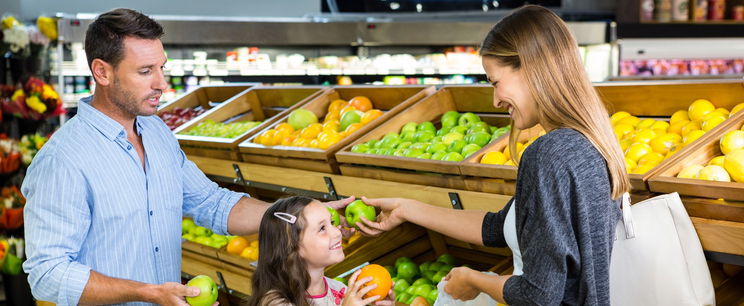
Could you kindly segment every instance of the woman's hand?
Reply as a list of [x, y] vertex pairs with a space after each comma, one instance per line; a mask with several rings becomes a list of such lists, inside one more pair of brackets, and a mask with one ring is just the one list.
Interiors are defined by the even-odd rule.
[[480, 290], [475, 287], [470, 280], [472, 273], [481, 273], [466, 267], [458, 267], [452, 269], [445, 278], [447, 282], [444, 287], [444, 291], [455, 299], [465, 301], [474, 299], [481, 293]]
[[324, 204], [333, 209], [337, 210], [340, 218], [340, 229], [343, 237], [347, 239], [351, 237], [354, 234], [355, 230], [354, 228], [349, 226], [345, 217], [344, 213], [339, 210], [345, 207], [357, 198], [353, 196], [335, 201], [329, 201]]
[[[365, 299], [364, 296], [370, 291], [377, 287], [377, 284], [372, 284], [367, 286], [363, 286], [367, 283], [372, 280], [372, 277], [366, 277], [362, 279], [357, 279], [362, 270], [358, 270], [349, 278], [348, 287], [342, 302], [342, 306], [360, 306], [367, 305], [379, 300], [381, 296], [377, 295]], [[377, 304], [385, 301], [379, 301], [376, 305], [391, 305], [389, 304]]]
[[377, 217], [377, 220], [368, 220], [362, 217], [362, 223], [356, 223], [362, 234], [368, 236], [376, 236], [384, 232], [389, 231], [407, 221], [405, 217], [405, 208], [415, 202], [414, 200], [399, 198], [391, 198], [369, 199], [363, 196], [362, 200], [368, 205], [379, 208], [381, 212]]

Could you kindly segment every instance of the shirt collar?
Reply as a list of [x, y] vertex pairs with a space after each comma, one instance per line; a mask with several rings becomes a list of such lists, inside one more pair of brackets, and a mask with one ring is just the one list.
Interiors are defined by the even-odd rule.
[[[114, 140], [118, 137], [126, 137], [126, 133], [122, 125], [92, 106], [91, 104], [93, 96], [89, 96], [81, 99], [78, 105], [78, 111], [77, 116], [79, 116], [90, 124], [110, 140]], [[135, 120], [138, 135], [141, 135], [143, 127], [139, 115]]]

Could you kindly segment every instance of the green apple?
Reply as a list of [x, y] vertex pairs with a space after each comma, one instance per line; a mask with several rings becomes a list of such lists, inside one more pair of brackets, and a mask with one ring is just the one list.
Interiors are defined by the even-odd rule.
[[436, 136], [443, 136], [450, 132], [452, 129], [452, 127], [444, 127], [442, 128], [436, 132]]
[[448, 273], [449, 272], [439, 271], [432, 276], [432, 281], [435, 283], [439, 283]]
[[183, 234], [182, 237], [184, 239], [190, 241], [194, 240], [197, 237], [192, 233], [185, 233], [187, 234]]
[[401, 128], [400, 133], [402, 134], [407, 132], [411, 132], [412, 133], [416, 132], [418, 124], [414, 122], [410, 122], [408, 123], [407, 123]]
[[385, 149], [380, 149], [379, 154], [385, 155], [388, 156], [392, 156], [394, 154], [395, 150], [396, 149], [387, 148]]
[[416, 132], [412, 132], [408, 131], [409, 132], [401, 132], [400, 136], [402, 141], [404, 141], [411, 142], [416, 141]]
[[421, 271], [424, 271], [429, 270], [429, 266], [433, 263], [429, 261], [426, 262], [425, 262], [419, 265], [419, 269], [420, 267]]
[[430, 143], [424, 142], [419, 142], [412, 144], [409, 148], [409, 149], [426, 151], [427, 149], [430, 145]]
[[220, 247], [227, 244], [228, 240], [226, 236], [215, 234], [214, 233], [211, 237], [211, 238], [215, 244], [215, 245], [219, 245]]
[[326, 206], [327, 209], [330, 214], [331, 218], [331, 222], [334, 227], [339, 226], [340, 224], [340, 217], [338, 211], [328, 206]]
[[394, 284], [393, 289], [396, 294], [400, 294], [400, 293], [405, 291], [406, 290], [411, 286], [407, 280], [403, 279], [398, 279]]
[[434, 154], [434, 153], [442, 151], [446, 151], [446, 150], [448, 146], [443, 143], [439, 142], [440, 143], [434, 143], [430, 144], [426, 149], [426, 152]]
[[216, 283], [209, 277], [205, 275], [200, 275], [191, 279], [186, 285], [192, 287], [197, 287], [200, 291], [200, 295], [193, 297], [186, 297], [187, 303], [193, 306], [210, 306], [214, 304], [218, 297], [218, 292]]
[[406, 141], [402, 142], [396, 146], [396, 149], [406, 149], [410, 147], [413, 143], [409, 141]]
[[430, 142], [433, 143], [441, 143], [443, 138], [443, 136], [434, 136], [436, 137], [432, 138]]
[[429, 292], [429, 294], [424, 298], [426, 298], [430, 305], [434, 305], [438, 297], [438, 290], [433, 290]]
[[389, 265], [385, 265], [384, 267], [388, 272], [391, 276], [391, 278], [396, 278], [396, 270], [394, 266]]
[[204, 227], [198, 226], [195, 228], [193, 233], [197, 236], [208, 237], [212, 235], [214, 233], [209, 229]]
[[418, 275], [419, 273], [419, 267], [414, 263], [410, 261], [406, 262], [403, 262], [396, 266], [397, 272], [397, 274], [396, 274], [399, 278], [412, 279]]
[[401, 157], [405, 157], [405, 153], [407, 149], [402, 148], [398, 148], [397, 150], [396, 148], [392, 155], [394, 156]]
[[449, 264], [443, 264], [439, 269], [438, 271], [447, 273], [454, 268], [454, 266]]
[[353, 110], [345, 113], [344, 114], [341, 118], [339, 124], [339, 130], [341, 131], [345, 131], [348, 126], [355, 123], [359, 123], [361, 121], [361, 117], [365, 114], [362, 112], [357, 110]]
[[432, 154], [428, 153], [423, 153], [421, 154], [420, 154], [416, 156], [415, 157], [415, 158], [424, 159], [431, 159]]
[[478, 116], [471, 112], [468, 112], [461, 115], [458, 120], [458, 125], [461, 126], [469, 126], [473, 124], [481, 121], [481, 120]]
[[411, 286], [418, 286], [424, 284], [432, 284], [432, 282], [428, 279], [423, 277], [418, 279], [411, 284]]
[[491, 135], [485, 132], [478, 132], [467, 135], [465, 138], [466, 141], [471, 144], [476, 144], [481, 147], [489, 143], [491, 139]]
[[410, 299], [411, 295], [410, 294], [405, 292], [399, 294], [398, 295], [396, 291], [397, 296], [396, 299], [397, 302], [404, 303], [409, 299]]
[[417, 127], [417, 131], [431, 131], [429, 132], [435, 133], [436, 131], [436, 129], [433, 123], [428, 121], [427, 122], [423, 122]]
[[406, 157], [413, 158], [423, 154], [424, 152], [423, 150], [419, 150], [407, 149], [404, 152], [404, 156]]
[[459, 133], [464, 135], [467, 133], [468, 127], [466, 126], [456, 126], [451, 129], [450, 132], [454, 132]]
[[198, 236], [192, 240], [193, 242], [198, 243], [204, 245], [209, 245], [211, 242], [213, 240], [209, 237], [202, 236]]
[[381, 148], [396, 148], [402, 141], [399, 137], [395, 136], [397, 137], [393, 137], [385, 139], [385, 138], [380, 142], [381, 144]]
[[305, 109], [300, 108], [293, 111], [289, 114], [288, 122], [295, 130], [299, 130], [304, 128], [313, 123], [318, 123], [318, 118], [312, 111]]
[[496, 132], [499, 128], [495, 126], [489, 126], [489, 133], [492, 134]]
[[460, 153], [462, 150], [467, 144], [468, 143], [464, 140], [456, 140], [451, 143], [450, 144], [447, 149], [448, 152], [455, 152]]
[[441, 119], [441, 123], [443, 127], [452, 127], [457, 125], [460, 115], [458, 112], [454, 111], [449, 111], [442, 115]]
[[340, 277], [337, 277], [333, 278], [333, 279], [342, 283], [343, 283], [343, 284], [348, 286], [348, 282], [346, 278]]
[[192, 219], [183, 219], [182, 222], [182, 233], [189, 233], [193, 228], [197, 226]]
[[436, 136], [436, 132], [426, 130], [424, 131], [417, 131], [414, 136], [417, 142], [429, 142]]
[[431, 159], [434, 160], [441, 160], [446, 156], [447, 152], [445, 151], [437, 151], [431, 155]]
[[463, 160], [464, 158], [460, 153], [456, 152], [449, 152], [441, 159], [444, 161], [449, 161], [458, 162]]
[[443, 136], [442, 143], [448, 146], [452, 143], [457, 140], [463, 140], [464, 138], [464, 134], [455, 132], [451, 132]]
[[362, 200], [356, 200], [351, 203], [346, 207], [345, 212], [345, 216], [348, 224], [357, 228], [358, 229], [357, 223], [360, 222], [362, 217], [366, 218], [367, 220], [374, 221], [376, 220], [376, 216], [375, 207], [366, 205]]
[[398, 258], [397, 258], [394, 264], [394, 265], [396, 268], [401, 264], [405, 262], [412, 262], [412, 260], [408, 257], [403, 256]]
[[[206, 244], [207, 246], [218, 249], [221, 248], [224, 244], [221, 243], [221, 241], [210, 238], [210, 239], [209, 243]], [[226, 240], [225, 243], [226, 245]]]
[[389, 132], [391, 133], [388, 133], [382, 138], [383, 140], [393, 138], [399, 138], [400, 136], [399, 134], [394, 132]]
[[371, 148], [373, 149], [369, 149], [366, 153], [367, 154], [375, 155], [382, 154], [379, 151], [379, 149]]
[[410, 286], [403, 292], [405, 293], [411, 296], [411, 297], [415, 297], [415, 294], [414, 294], [417, 287], [418, 286]]
[[351, 152], [358, 153], [365, 153], [370, 149], [369, 145], [365, 144], [356, 144], [358, 145], [354, 145], [351, 149]]
[[466, 158], [473, 154], [482, 148], [479, 145], [475, 144], [468, 144], [464, 146], [461, 151], [461, 155]]
[[426, 297], [431, 290], [436, 290], [436, 289], [433, 285], [429, 284], [424, 284], [417, 286], [414, 292], [415, 295], [422, 296]]
[[404, 302], [404, 303], [409, 305], [413, 303], [413, 302], [418, 296], [414, 294], [412, 294], [409, 299]]
[[422, 273], [424, 277], [430, 280], [432, 280], [436, 274], [437, 272], [438, 271], [427, 270], [429, 271], [425, 271]]
[[375, 143], [380, 142], [376, 139], [373, 139], [366, 142], [366, 144], [371, 148], [372, 148], [377, 144]]
[[455, 257], [450, 254], [446, 253], [444, 253], [438, 257], [436, 261], [439, 262], [449, 265], [453, 266], [457, 264], [456, 261]]
[[429, 265], [429, 271], [433, 271], [436, 272], [440, 270], [441, 268], [445, 263], [439, 262], [440, 261], [436, 261]]

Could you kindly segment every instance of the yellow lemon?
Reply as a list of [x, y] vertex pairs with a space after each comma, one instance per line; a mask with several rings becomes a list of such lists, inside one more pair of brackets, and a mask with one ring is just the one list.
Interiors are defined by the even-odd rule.
[[654, 165], [654, 166], [659, 164], [659, 163], [665, 159], [664, 155], [656, 152], [650, 152], [641, 157], [637, 162], [638, 165], [650, 165], [648, 164]]
[[493, 151], [491, 152], [487, 152], [481, 159], [480, 163], [484, 164], [488, 164], [503, 165], [507, 160], [506, 156], [501, 152], [497, 151]]
[[710, 165], [705, 167], [701, 170], [697, 179], [715, 181], [728, 182], [732, 181], [727, 171], [723, 167], [715, 165]]
[[673, 155], [677, 152], [683, 148], [683, 145], [679, 143], [678, 143], [669, 150], [666, 155], [665, 158], [668, 158]]
[[647, 172], [655, 167], [655, 165], [647, 164], [643, 165], [640, 165], [634, 169], [631, 173], [632, 174], [643, 174]]
[[744, 103], [739, 103], [731, 109], [729, 116], [730, 117], [734, 116], [734, 114], [742, 110], [744, 110]]
[[702, 131], [708, 131], [712, 129], [726, 120], [725, 116], [721, 115], [717, 112], [713, 112], [720, 115], [709, 116], [706, 120], [702, 122], [701, 127]]
[[623, 152], [625, 152], [633, 142], [632, 141], [631, 139], [624, 139], [620, 141], [620, 145]]
[[637, 131], [633, 139], [634, 141], [635, 142], [648, 143], [653, 139], [656, 137], [656, 133], [654, 131], [647, 129], [643, 130]]
[[727, 133], [720, 139], [720, 147], [721, 151], [726, 155], [731, 152], [744, 148], [744, 131], [739, 130], [735, 130]]
[[508, 160], [503, 164], [509, 166], [515, 166], [516, 168], [516, 164], [513, 162], [514, 161], [510, 159]]
[[640, 122], [642, 120], [634, 116], [628, 116], [626, 117], [625, 117], [616, 122], [616, 124], [627, 124], [636, 127]]
[[626, 152], [625, 157], [629, 159], [637, 162], [641, 157], [649, 153], [653, 152], [651, 146], [645, 143], [634, 143], [628, 148]]
[[662, 130], [660, 131], [667, 132], [671, 124], [665, 121], [656, 121], [651, 127], [652, 130], [657, 131]]
[[689, 119], [688, 112], [684, 110], [680, 110], [673, 113], [673, 114], [670, 119], [670, 124], [673, 124], [677, 122], [684, 121], [689, 121]]
[[700, 172], [704, 167], [700, 165], [691, 165], [684, 168], [678, 173], [677, 177], [680, 178], [697, 179], [699, 175]]
[[670, 124], [670, 126], [667, 130], [668, 133], [675, 133], [681, 135], [682, 133], [682, 127], [684, 127], [687, 123], [691, 122], [688, 120], [681, 120]]
[[627, 158], [625, 158], [626, 171], [629, 173], [635, 168], [637, 167], [637, 163], [634, 161]]
[[656, 121], [657, 120], [651, 119], [642, 119], [638, 124], [636, 127], [638, 129], [650, 129]]
[[695, 130], [701, 130], [700, 121], [691, 121], [682, 127], [681, 131], [681, 135], [684, 136], [691, 132]]
[[652, 147], [653, 151], [663, 155], [667, 153], [675, 144], [679, 143], [679, 140], [677, 139], [678, 135], [674, 134], [665, 134], [656, 137], [649, 142], [649, 145]]
[[688, 114], [691, 120], [696, 121], [702, 121], [705, 116], [709, 113], [714, 111], [716, 108], [710, 101], [703, 99], [698, 99], [691, 104], [688, 109]]
[[610, 118], [613, 125], [617, 123], [620, 120], [626, 117], [628, 117], [632, 115], [627, 112], [621, 111], [613, 114]]
[[740, 149], [730, 153], [725, 157], [724, 162], [724, 167], [735, 181], [738, 182], [744, 183], [744, 149]]
[[694, 130], [683, 137], [683, 144], [686, 145], [690, 144], [691, 143], [699, 138], [705, 134], [705, 132], [701, 130]]
[[635, 130], [633, 126], [626, 124], [618, 124], [613, 127], [613, 130], [617, 139], [621, 139], [624, 136], [628, 134], [633, 132]]
[[709, 161], [707, 165], [717, 165], [722, 167], [724, 166], [725, 156], [717, 156]]
[[728, 117], [730, 114], [730, 113], [727, 109], [723, 108], [718, 108], [714, 111], [717, 112], [724, 115], [724, 116]]

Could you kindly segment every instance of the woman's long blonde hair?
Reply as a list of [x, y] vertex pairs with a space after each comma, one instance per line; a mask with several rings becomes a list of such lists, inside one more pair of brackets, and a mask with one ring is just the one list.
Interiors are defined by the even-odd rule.
[[[606, 108], [588, 78], [581, 61], [577, 44], [565, 23], [555, 14], [549, 10], [539, 6], [529, 5], [518, 9], [498, 22], [487, 35], [482, 44], [480, 51], [481, 56], [489, 56], [495, 58], [500, 64], [520, 71], [526, 79], [531, 95], [537, 104], [539, 121], [553, 128], [565, 127], [575, 129], [584, 135], [597, 149], [606, 161], [611, 181], [612, 191], [612, 198], [617, 199], [630, 189], [623, 153], [614, 135]], [[509, 144], [512, 158], [518, 158], [515, 147], [520, 131], [512, 125]]]

